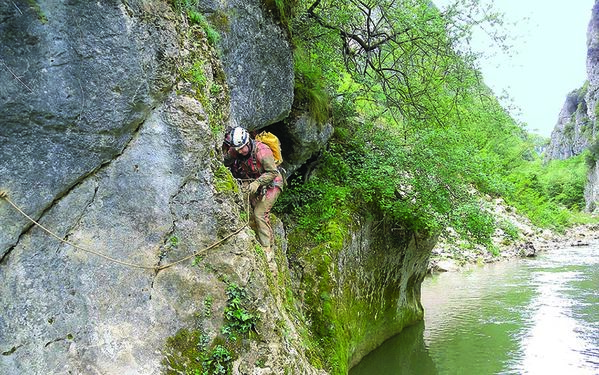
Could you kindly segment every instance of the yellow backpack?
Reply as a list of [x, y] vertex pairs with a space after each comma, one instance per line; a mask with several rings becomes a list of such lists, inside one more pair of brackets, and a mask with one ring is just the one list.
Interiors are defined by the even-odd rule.
[[283, 160], [281, 152], [281, 147], [279, 139], [273, 134], [269, 132], [263, 131], [255, 137], [256, 140], [269, 146], [273, 153], [274, 158], [277, 166], [281, 164]]

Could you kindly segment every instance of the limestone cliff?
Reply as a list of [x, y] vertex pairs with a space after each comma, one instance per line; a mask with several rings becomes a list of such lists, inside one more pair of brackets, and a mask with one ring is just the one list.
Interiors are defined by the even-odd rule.
[[546, 160], [560, 160], [569, 158], [578, 155], [588, 148], [592, 140], [593, 128], [593, 122], [590, 118], [587, 112], [587, 103], [585, 97], [587, 90], [586, 86], [579, 90], [575, 90], [568, 94], [565, 102], [559, 114], [557, 123], [552, 133], [550, 143], [546, 150]]
[[587, 36], [587, 74], [589, 83], [589, 87], [586, 99], [588, 103], [588, 110], [589, 116], [595, 125], [593, 129], [593, 142], [591, 146], [591, 154], [594, 161], [590, 167], [588, 182], [585, 188], [585, 193], [586, 209], [589, 211], [595, 211], [597, 207], [597, 202], [599, 202], [599, 167], [597, 151], [597, 116], [599, 97], [599, 2], [596, 1], [592, 11], [592, 16], [588, 27]]
[[567, 97], [551, 136], [551, 141], [546, 153], [546, 160], [565, 159], [579, 154], [590, 148], [590, 160], [591, 164], [585, 192], [586, 210], [594, 211], [599, 200], [599, 168], [597, 162], [599, 154], [597, 148], [597, 120], [599, 92], [599, 2], [596, 2], [593, 8], [587, 31], [587, 59], [586, 63], [587, 73], [587, 81], [583, 87], [570, 93]]
[[[400, 231], [373, 222], [377, 215], [355, 215], [355, 221], [336, 226], [336, 246], [312, 247], [299, 240], [287, 241], [283, 223], [277, 221], [276, 263], [268, 263], [246, 223], [248, 206], [235, 181], [220, 162], [219, 149], [224, 127], [239, 124], [255, 130], [269, 126], [281, 136], [288, 165], [296, 169], [323, 145], [331, 134], [331, 125], [315, 125], [300, 112], [290, 114], [293, 101], [293, 61], [289, 41], [259, 0], [200, 1], [197, 7], [182, 9], [173, 2], [144, 0], [80, 2], [15, 0], [0, 3], [0, 189], [32, 218], [64, 240], [59, 241], [16, 211], [6, 200], [0, 200], [0, 374], [142, 374], [179, 373], [221, 365], [238, 374], [324, 374], [319, 336], [345, 341], [329, 343], [338, 365], [326, 368], [342, 371], [392, 334], [422, 317], [418, 290], [433, 242], [428, 236]], [[338, 326], [321, 328], [328, 319]], [[216, 41], [213, 27], [221, 37]]]

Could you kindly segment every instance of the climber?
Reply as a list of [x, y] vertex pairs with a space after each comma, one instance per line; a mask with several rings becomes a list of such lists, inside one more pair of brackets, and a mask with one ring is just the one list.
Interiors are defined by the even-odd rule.
[[283, 178], [276, 165], [273, 153], [269, 146], [251, 138], [247, 130], [241, 127], [236, 127], [227, 132], [222, 148], [224, 155], [224, 163], [231, 171], [235, 178], [253, 180], [247, 188], [250, 195], [250, 200], [253, 210], [253, 217], [258, 239], [269, 259], [273, 256], [270, 251], [273, 234], [269, 218], [270, 211], [282, 190], [283, 184]]

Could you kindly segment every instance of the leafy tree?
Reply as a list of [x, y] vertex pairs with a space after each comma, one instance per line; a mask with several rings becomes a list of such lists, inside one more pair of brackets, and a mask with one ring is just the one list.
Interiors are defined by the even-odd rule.
[[298, 1], [290, 24], [295, 48], [296, 80], [296, 107], [307, 111], [319, 122], [331, 121], [335, 128], [334, 136], [315, 162], [316, 169], [291, 177], [290, 186], [278, 201], [277, 211], [287, 216], [289, 223], [312, 235], [301, 237], [306, 241], [328, 241], [339, 233], [331, 233], [329, 222], [349, 221], [356, 212], [375, 212], [395, 226], [438, 233], [451, 227], [465, 238], [473, 242], [489, 244], [496, 225], [495, 220], [485, 205], [483, 195], [502, 196], [540, 226], [562, 228], [570, 222], [570, 213], [562, 206], [576, 207], [581, 205], [581, 178], [585, 173], [581, 160], [543, 166], [537, 153], [544, 141], [530, 136], [508, 114], [488, 87], [484, 85], [476, 68], [477, 56], [467, 49], [467, 44], [473, 27], [488, 27], [489, 34], [499, 45], [505, 45], [505, 38], [492, 30], [503, 25], [501, 17], [489, 8], [481, 7], [478, 0], [457, 0], [442, 12], [424, 0], [312, 0]]

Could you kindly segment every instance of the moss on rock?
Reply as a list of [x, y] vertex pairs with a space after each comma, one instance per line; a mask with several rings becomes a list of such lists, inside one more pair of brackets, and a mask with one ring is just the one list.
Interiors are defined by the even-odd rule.
[[333, 374], [344, 374], [368, 352], [405, 327], [422, 319], [423, 311], [419, 301], [420, 283], [426, 272], [426, 264], [433, 242], [425, 235], [420, 242], [414, 233], [404, 232], [394, 235], [386, 228], [373, 229], [372, 221], [357, 217], [351, 220], [349, 216], [341, 216], [324, 226], [326, 242], [311, 245], [299, 231], [289, 235], [296, 271], [301, 270], [300, 282], [295, 295], [299, 297], [312, 335], [311, 340], [321, 348], [317, 355], [328, 371]]

